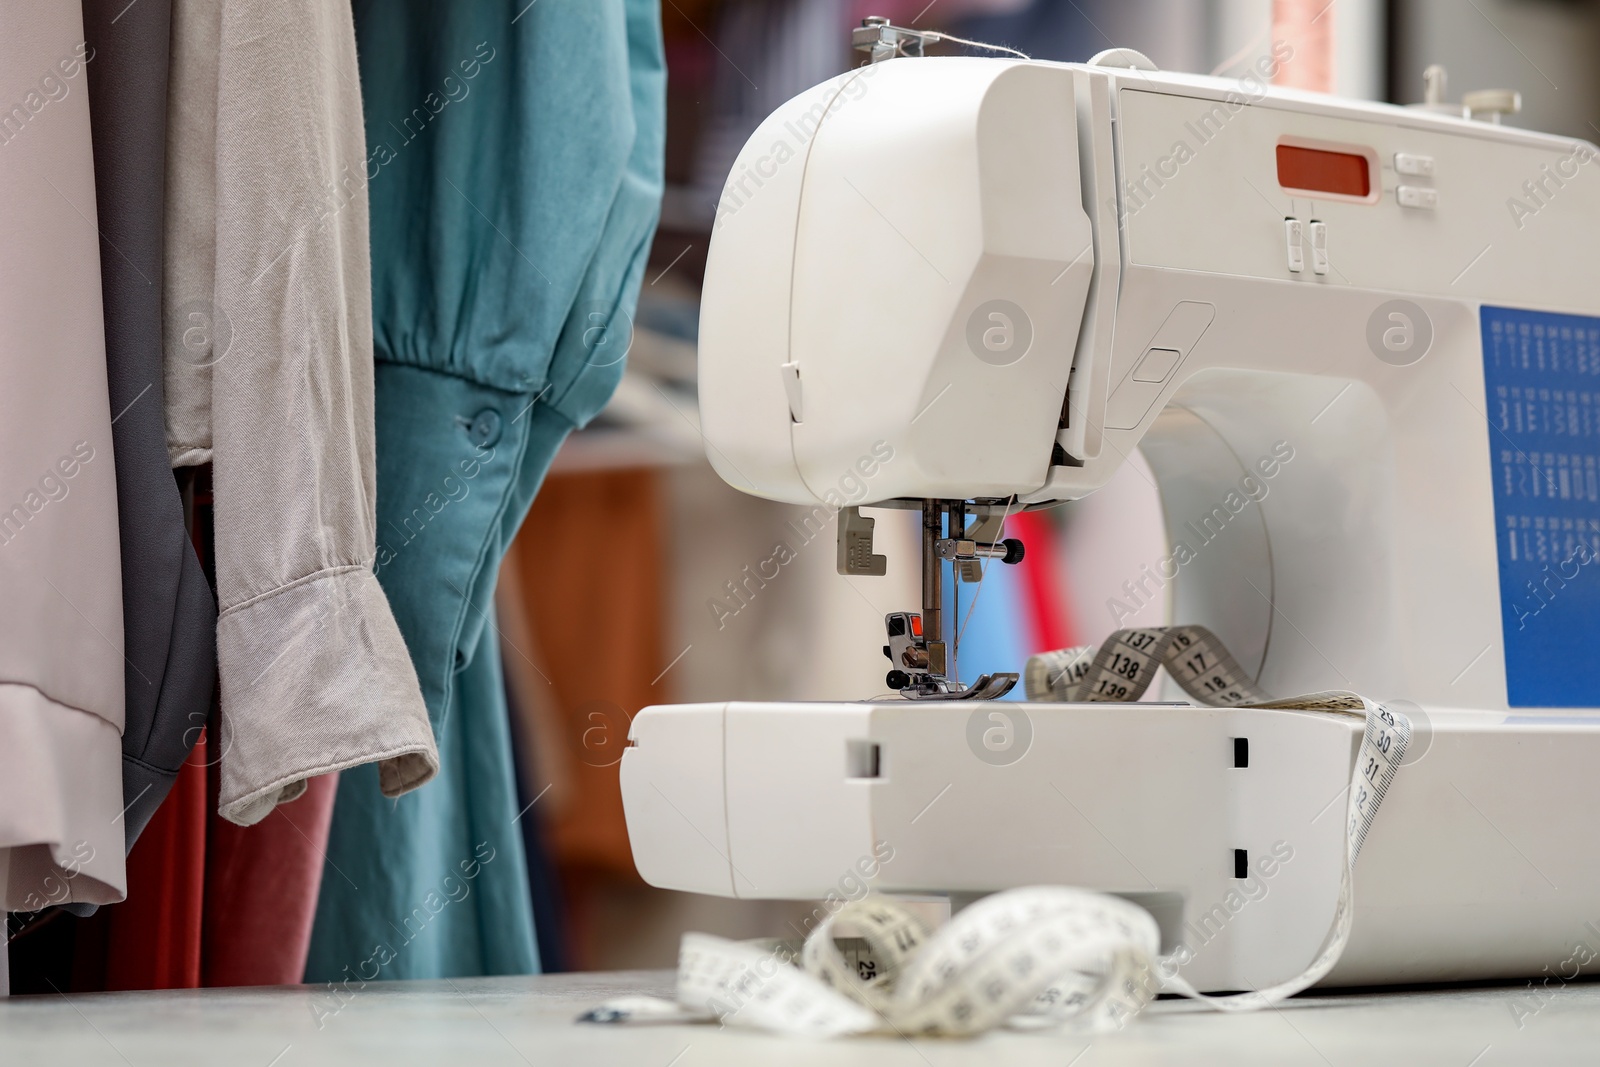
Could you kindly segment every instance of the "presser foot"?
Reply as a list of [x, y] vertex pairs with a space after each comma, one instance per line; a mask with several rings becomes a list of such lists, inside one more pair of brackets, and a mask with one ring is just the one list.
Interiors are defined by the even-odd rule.
[[1003, 672], [981, 675], [970, 688], [935, 675], [926, 675], [901, 688], [900, 692], [903, 697], [914, 700], [985, 700], [996, 699], [1008, 693], [1020, 681], [1017, 673]]
[[887, 673], [885, 680], [889, 688], [912, 700], [983, 700], [1000, 698], [1017, 685], [1020, 676], [1016, 673], [1002, 672], [981, 675], [970, 687], [945, 677], [945, 654], [943, 642], [931, 641], [923, 630], [922, 617], [914, 612], [888, 614], [886, 621], [889, 643], [883, 646], [883, 654], [896, 666]]

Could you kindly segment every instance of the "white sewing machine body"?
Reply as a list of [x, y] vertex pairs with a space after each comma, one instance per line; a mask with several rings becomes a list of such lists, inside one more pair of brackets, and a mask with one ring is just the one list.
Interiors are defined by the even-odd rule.
[[[1150, 70], [977, 59], [913, 59], [862, 67], [786, 104], [755, 134], [730, 179], [709, 260], [701, 329], [701, 415], [713, 465], [735, 487], [778, 500], [815, 504], [882, 441], [894, 449], [869, 480], [871, 500], [1060, 501], [1093, 492], [1139, 447], [1157, 477], [1172, 555], [1140, 583], [1147, 597], [1165, 588], [1170, 619], [1210, 627], [1263, 689], [1283, 696], [1337, 688], [1416, 703], [1432, 726], [1425, 753], [1403, 769], [1361, 857], [1354, 938], [1331, 983], [1403, 982], [1531, 975], [1600, 945], [1600, 858], [1590, 817], [1600, 803], [1600, 668], [1587, 640], [1600, 620], [1600, 364], [1600, 183], [1586, 173], [1593, 146], [1445, 115]], [[1175, 941], [1251, 879], [1235, 879], [1238, 849], [1252, 872], [1280, 841], [1294, 850], [1184, 970], [1201, 988], [1252, 988], [1301, 970], [1326, 931], [1342, 855], [1342, 799], [1358, 725], [1313, 714], [1167, 706], [906, 702], [804, 705], [706, 704], [641, 711], [621, 771], [637, 866], [652, 885], [744, 897], [823, 897], [878, 840], [894, 847], [873, 884], [885, 891], [974, 893], [1045, 882], [1141, 895]], [[1005, 766], [982, 761], [967, 740], [971, 717], [1022, 708], [1032, 729], [1026, 754]], [[1248, 738], [1248, 766], [1235, 766], [1235, 738]], [[1251, 492], [1273, 468], [1270, 496]]]
[[[846, 895], [861, 882], [862, 860], [893, 848], [871, 884], [882, 892], [974, 894], [1025, 885], [1062, 884], [1125, 895], [1148, 906], [1162, 927], [1164, 951], [1185, 943], [1195, 956], [1182, 973], [1203, 990], [1259, 989], [1299, 973], [1315, 955], [1331, 920], [1343, 865], [1345, 797], [1360, 721], [1312, 713], [1158, 705], [865, 702], [787, 705], [735, 703], [647, 709], [638, 716], [621, 771], [636, 864], [651, 885], [740, 898], [815, 899]], [[1353, 938], [1327, 984], [1376, 984], [1532, 976], [1570, 960], [1580, 941], [1600, 956], [1600, 862], [1587, 837], [1588, 814], [1600, 803], [1600, 716], [1583, 720], [1432, 710], [1430, 729], [1417, 737], [1422, 759], [1403, 766], [1360, 856]], [[986, 763], [973, 752], [974, 722], [1032, 733], [1015, 763]], [[1236, 767], [1236, 738], [1247, 739], [1247, 766]]]

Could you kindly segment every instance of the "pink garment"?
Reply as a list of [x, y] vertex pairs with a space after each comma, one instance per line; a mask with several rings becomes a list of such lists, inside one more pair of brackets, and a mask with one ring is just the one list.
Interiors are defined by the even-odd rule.
[[295, 801], [281, 804], [261, 822], [245, 828], [226, 821], [216, 811], [218, 748], [203, 737], [128, 859], [129, 896], [125, 902], [105, 907], [88, 922], [91, 933], [81, 939], [75, 991], [164, 989], [301, 983], [306, 963], [337, 786], [337, 773], [309, 779], [307, 791]]
[[202, 984], [208, 987], [299, 984], [304, 975], [338, 782], [337, 772], [308, 779], [308, 790], [293, 802], [281, 803], [262, 821], [244, 828], [212, 814], [207, 862], [202, 967]]
[[0, 0], [0, 70], [5, 72], [0, 115], [0, 400], [0, 851], [6, 851], [0, 905], [10, 911], [35, 911], [67, 902], [103, 904], [123, 899], [126, 887], [121, 738], [125, 710], [119, 529], [101, 298], [94, 173], [84, 64], [90, 61], [78, 3]]

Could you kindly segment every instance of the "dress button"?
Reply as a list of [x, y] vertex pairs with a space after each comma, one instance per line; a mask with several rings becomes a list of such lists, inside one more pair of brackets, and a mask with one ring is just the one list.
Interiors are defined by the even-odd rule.
[[487, 408], [477, 413], [467, 427], [467, 433], [470, 440], [479, 448], [491, 447], [499, 441], [502, 433], [502, 418], [496, 410]]

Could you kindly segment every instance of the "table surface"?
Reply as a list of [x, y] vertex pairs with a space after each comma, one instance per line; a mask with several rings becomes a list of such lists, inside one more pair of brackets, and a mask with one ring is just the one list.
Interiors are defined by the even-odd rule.
[[575, 1015], [612, 996], [639, 993], [669, 996], [673, 976], [666, 971], [373, 983], [337, 999], [324, 986], [31, 996], [0, 1002], [0, 1064], [107, 1065], [111, 1067], [307, 1067], [360, 1064], [552, 1065], [674, 1067], [721, 1064], [956, 1067], [963, 1064], [1075, 1067], [1127, 1064], [1330, 1065], [1393, 1063], [1478, 1067], [1506, 1064], [1600, 1062], [1600, 981], [1551, 982], [1537, 993], [1526, 985], [1310, 996], [1262, 1013], [1222, 1015], [1185, 1001], [1162, 1000], [1120, 1032], [1091, 1038], [1001, 1031], [970, 1040], [875, 1038], [809, 1043], [705, 1025], [603, 1026], [575, 1023]]

